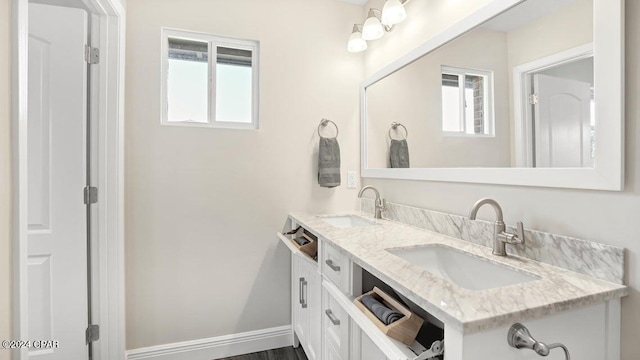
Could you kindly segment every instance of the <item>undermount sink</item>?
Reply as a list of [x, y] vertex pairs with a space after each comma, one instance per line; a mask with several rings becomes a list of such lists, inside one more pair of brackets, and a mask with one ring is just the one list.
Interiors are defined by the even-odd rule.
[[342, 215], [338, 216], [328, 216], [320, 217], [323, 221], [335, 227], [342, 228], [360, 227], [376, 225], [374, 221], [363, 218], [358, 216], [352, 215]]
[[494, 263], [477, 257], [471, 254], [443, 245], [428, 245], [418, 247], [385, 249], [389, 252], [413, 264], [422, 268], [432, 274], [468, 290], [483, 290], [497, 288], [515, 284], [539, 280], [538, 276], [519, 271], [504, 265]]

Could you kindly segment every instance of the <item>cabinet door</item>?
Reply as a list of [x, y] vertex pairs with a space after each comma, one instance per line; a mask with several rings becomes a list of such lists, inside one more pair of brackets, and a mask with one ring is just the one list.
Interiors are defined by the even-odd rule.
[[309, 318], [308, 305], [305, 300], [309, 279], [309, 274], [307, 269], [304, 265], [304, 261], [297, 255], [292, 256], [293, 263], [292, 284], [293, 325], [295, 333], [305, 349], [308, 340]]
[[321, 360], [321, 338], [322, 334], [321, 321], [321, 278], [316, 268], [310, 265], [307, 273], [308, 275], [308, 285], [303, 293], [305, 303], [307, 304], [308, 322], [308, 340], [305, 348], [306, 354], [309, 360]]
[[292, 275], [292, 282], [293, 294], [292, 301], [294, 320], [293, 322], [294, 330], [299, 340], [302, 345], [309, 360], [319, 360], [321, 351], [321, 283], [320, 275], [317, 270], [311, 262], [301, 258], [302, 255], [297, 254], [293, 256], [294, 266], [294, 272]]
[[[548, 344], [558, 342], [568, 347], [572, 359], [589, 360], [606, 360], [620, 359], [618, 344], [620, 340], [619, 335], [620, 324], [619, 301], [614, 303], [605, 303], [557, 313], [546, 317], [523, 321], [533, 337], [537, 340]], [[541, 360], [546, 359], [553, 360], [566, 359], [561, 349], [552, 349], [548, 357], [540, 357], [534, 351], [527, 349], [515, 349], [508, 346], [506, 336], [511, 324], [480, 332], [464, 335], [454, 330], [445, 331], [446, 352], [445, 360], [461, 359], [465, 360], [488, 359], [531, 360]], [[608, 324], [615, 324], [611, 332], [607, 332]]]

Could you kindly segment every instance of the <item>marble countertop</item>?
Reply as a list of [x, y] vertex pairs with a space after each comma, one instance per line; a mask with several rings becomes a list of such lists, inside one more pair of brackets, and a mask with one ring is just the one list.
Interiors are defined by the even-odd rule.
[[[627, 287], [529, 259], [515, 256], [500, 257], [491, 254], [491, 248], [397, 222], [386, 220], [375, 220], [376, 226], [337, 228], [323, 221], [322, 217], [330, 215], [301, 214], [295, 213], [289, 216], [296, 222], [341, 249], [358, 265], [391, 286], [397, 291], [440, 320], [466, 334], [477, 332], [529, 319], [537, 318], [578, 307], [597, 304], [627, 295]], [[436, 276], [409, 262], [392, 254], [384, 249], [429, 245], [432, 244], [446, 245], [498, 263], [537, 275], [542, 279], [491, 289], [474, 291], [460, 287]], [[370, 215], [353, 212], [336, 215], [355, 215], [374, 221]]]

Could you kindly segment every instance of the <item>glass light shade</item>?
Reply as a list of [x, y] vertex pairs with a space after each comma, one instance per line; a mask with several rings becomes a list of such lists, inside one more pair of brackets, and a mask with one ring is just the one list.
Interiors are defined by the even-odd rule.
[[381, 38], [384, 34], [384, 29], [379, 19], [374, 15], [368, 17], [365, 22], [363, 26], [362, 35], [362, 39], [367, 40], [375, 40]]
[[405, 20], [407, 16], [406, 11], [403, 5], [400, 0], [387, 0], [385, 3], [382, 11], [381, 20], [382, 23], [389, 26], [397, 24]]
[[366, 41], [362, 38], [362, 33], [358, 32], [353, 32], [350, 37], [349, 39], [347, 48], [349, 52], [360, 52], [366, 50], [368, 46]]

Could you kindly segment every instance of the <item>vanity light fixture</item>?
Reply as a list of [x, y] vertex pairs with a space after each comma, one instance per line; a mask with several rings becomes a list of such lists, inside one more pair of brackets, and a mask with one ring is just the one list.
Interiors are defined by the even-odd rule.
[[395, 25], [405, 20], [407, 16], [404, 5], [408, 0], [386, 0], [383, 6], [383, 10], [372, 8], [369, 9], [367, 17], [363, 25], [355, 24], [347, 46], [349, 52], [360, 52], [367, 49], [367, 45], [366, 41], [375, 40], [383, 37], [384, 33], [392, 31]]
[[368, 17], [364, 23], [362, 33], [362, 38], [365, 40], [375, 40], [383, 37], [385, 30], [377, 14], [381, 13], [380, 10], [371, 8], [373, 9], [369, 9]]
[[399, 0], [387, 0], [383, 7], [381, 21], [383, 24], [391, 26], [399, 23], [405, 20], [407, 15], [403, 3]]
[[363, 25], [358, 24], [354, 24], [353, 28], [352, 33], [349, 39], [347, 48], [349, 52], [360, 52], [366, 50], [368, 46], [367, 41], [362, 38], [362, 31]]

